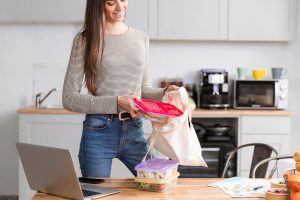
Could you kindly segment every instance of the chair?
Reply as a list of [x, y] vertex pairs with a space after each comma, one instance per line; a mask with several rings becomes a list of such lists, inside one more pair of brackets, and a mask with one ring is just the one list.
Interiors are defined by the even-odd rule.
[[[250, 171], [249, 177], [251, 178], [254, 166], [256, 166], [256, 164], [265, 159], [271, 157], [272, 152], [274, 152], [277, 157], [278, 153], [276, 149], [275, 149], [271, 146], [267, 144], [261, 143], [248, 143], [250, 144], [245, 144], [237, 147], [230, 152], [226, 162], [225, 165], [222, 175], [222, 178], [225, 178], [228, 170], [230, 168], [231, 162], [230, 162], [234, 157], [236, 153], [240, 150], [245, 148], [246, 147], [254, 147], [251, 166]], [[260, 167], [260, 168], [256, 173], [257, 177], [264, 178], [266, 174], [268, 165], [266, 163], [264, 166]]]
[[258, 168], [260, 168], [261, 165], [268, 163], [271, 161], [276, 161], [276, 162], [269, 175], [268, 178], [272, 178], [272, 177], [274, 173], [277, 168], [277, 164], [279, 160], [286, 159], [291, 159], [295, 157], [292, 155], [282, 155], [280, 156], [275, 156], [268, 158], [265, 159], [257, 163], [253, 169], [252, 174], [252, 178], [256, 178], [256, 172]]

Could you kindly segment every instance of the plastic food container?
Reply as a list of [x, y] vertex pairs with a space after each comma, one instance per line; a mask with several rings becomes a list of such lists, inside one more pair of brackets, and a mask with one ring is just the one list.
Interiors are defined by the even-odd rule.
[[271, 179], [270, 181], [271, 185], [271, 189], [272, 188], [287, 189], [287, 186], [284, 179], [282, 178], [277, 178], [275, 179]]
[[177, 179], [179, 175], [179, 172], [177, 172], [177, 173], [168, 179], [164, 180], [155, 180], [143, 178], [135, 178], [135, 180], [137, 184], [137, 189], [140, 190], [148, 191], [153, 192], [163, 192], [170, 189], [171, 188], [177, 184]]
[[142, 178], [154, 180], [166, 180], [177, 174], [177, 171], [179, 163], [178, 162], [173, 160], [157, 159], [149, 159], [139, 164], [134, 168], [137, 172], [137, 176], [138, 178]]
[[137, 106], [141, 111], [143, 115], [143, 117], [152, 121], [161, 122], [166, 122], [168, 117], [177, 117], [183, 114], [183, 112], [175, 106], [171, 104], [163, 102], [153, 101], [154, 100], [139, 99], [135, 98], [134, 101]]
[[168, 117], [168, 116], [157, 115], [155, 114], [146, 113], [142, 111], [141, 114], [142, 117], [151, 121], [158, 122], [162, 123], [167, 121]]
[[266, 200], [289, 200], [289, 193], [287, 189], [282, 189], [273, 188], [269, 189], [266, 193]]

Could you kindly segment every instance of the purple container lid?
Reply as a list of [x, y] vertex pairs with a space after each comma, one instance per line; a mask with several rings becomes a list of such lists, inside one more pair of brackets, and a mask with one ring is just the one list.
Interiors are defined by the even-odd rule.
[[173, 160], [157, 159], [149, 159], [135, 166], [135, 170], [140, 171], [157, 172], [165, 172], [172, 168], [174, 168], [178, 166], [179, 164], [178, 162]]

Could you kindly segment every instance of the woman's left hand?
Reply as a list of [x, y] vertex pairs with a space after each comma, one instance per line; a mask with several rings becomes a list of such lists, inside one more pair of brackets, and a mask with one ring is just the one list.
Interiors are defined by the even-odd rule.
[[173, 103], [174, 99], [176, 99], [178, 96], [178, 92], [176, 91], [178, 91], [180, 87], [179, 87], [175, 85], [169, 85], [165, 90], [164, 94], [164, 98], [167, 98], [168, 99], [168, 103], [170, 103], [174, 105], [174, 101]]
[[165, 89], [165, 93], [172, 91], [178, 90], [180, 88], [178, 86], [174, 85], [170, 85]]
[[139, 117], [139, 109], [136, 107], [133, 99], [137, 97], [132, 95], [131, 95], [129, 96], [118, 96], [117, 100], [118, 104], [118, 108], [122, 109], [122, 110], [130, 113], [132, 118]]

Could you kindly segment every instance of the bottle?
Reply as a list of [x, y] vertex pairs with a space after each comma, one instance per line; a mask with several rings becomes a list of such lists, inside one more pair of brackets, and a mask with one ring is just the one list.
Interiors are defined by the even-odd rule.
[[169, 79], [165, 77], [165, 78], [162, 79], [160, 85], [161, 88], [164, 88], [170, 86], [168, 85], [172, 85], [171, 84]]
[[196, 84], [190, 83], [188, 84], [186, 84], [185, 87], [188, 93], [189, 97], [191, 97], [193, 100], [196, 106], [197, 106], [198, 98], [198, 93], [197, 89]]
[[177, 87], [182, 87], [183, 86], [183, 82], [182, 78], [177, 78], [175, 79], [174, 80], [174, 85], [179, 86]]

